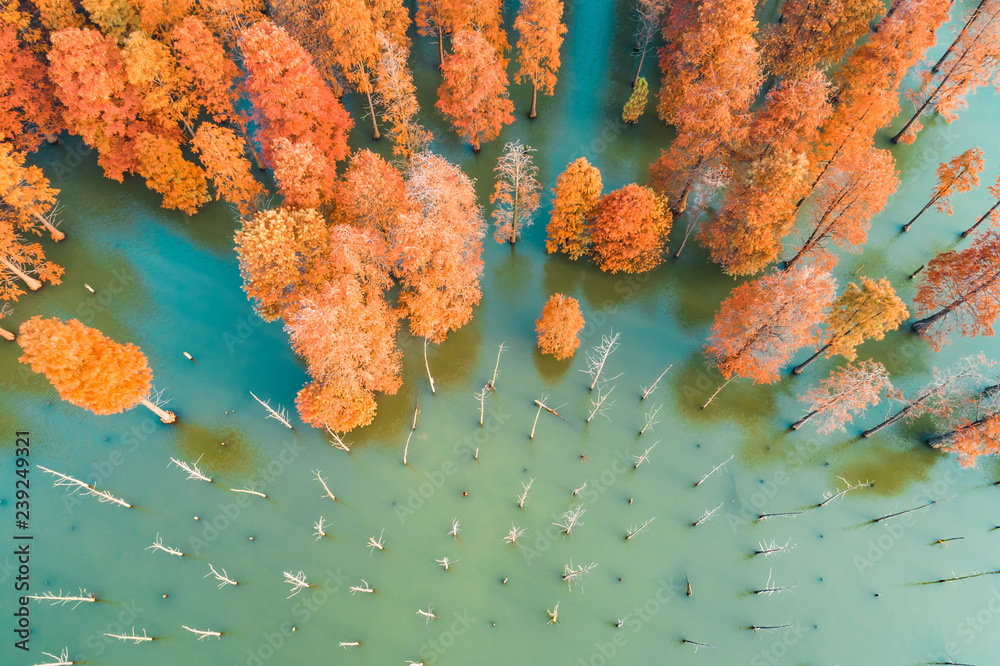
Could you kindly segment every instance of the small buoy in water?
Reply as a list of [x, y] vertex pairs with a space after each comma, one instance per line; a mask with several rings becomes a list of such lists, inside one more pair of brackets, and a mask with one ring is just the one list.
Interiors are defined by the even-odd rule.
[[491, 623], [494, 628], [497, 625], [495, 624], [497, 623], [493, 622]]
[[502, 582], [502, 584], [506, 585], [508, 583], [508, 579], [509, 578], [505, 577]]
[[199, 520], [201, 519], [197, 516], [194, 516], [194, 520], [198, 521]]
[[221, 446], [225, 446], [226, 444], [225, 442], [221, 442], [220, 444]]
[[193, 358], [188, 352], [184, 351], [183, 354], [188, 360], [194, 360]]
[[249, 541], [253, 541], [255, 537], [251, 536], [249, 537]]
[[689, 581], [686, 581], [686, 596], [690, 597], [693, 595], [692, 588], [692, 587]]
[[619, 582], [622, 582], [623, 580], [620, 576], [618, 579]]
[[632, 499], [634, 498], [630, 498], [628, 502], [631, 506], [632, 505], [634, 500]]
[[880, 597], [880, 593], [875, 593], [874, 596], [876, 597]]
[[295, 632], [296, 630], [297, 632], [297, 627], [292, 626], [291, 631]]
[[467, 491], [463, 491], [462, 494], [463, 497], [467, 497], [468, 495]]
[[90, 293], [95, 293], [95, 291], [90, 285], [85, 283], [84, 286]]
[[162, 597], [163, 599], [167, 599], [168, 597], [168, 595], [167, 594], [163, 594]]

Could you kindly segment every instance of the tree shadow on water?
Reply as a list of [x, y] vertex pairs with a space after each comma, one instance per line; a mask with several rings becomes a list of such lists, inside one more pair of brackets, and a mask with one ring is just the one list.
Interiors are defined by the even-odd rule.
[[533, 356], [536, 369], [539, 375], [547, 385], [552, 386], [559, 384], [564, 378], [566, 374], [573, 364], [573, 357], [562, 360], [556, 360], [554, 356], [547, 354], [543, 354], [536, 346], [533, 351]]
[[734, 421], [742, 427], [757, 430], [770, 421], [770, 417], [774, 413], [776, 389], [772, 386], [754, 384], [749, 380], [735, 378], [727, 384], [707, 407], [701, 409], [715, 391], [726, 382], [718, 370], [707, 365], [701, 352], [693, 352], [683, 363], [671, 370], [666, 377], [674, 400], [675, 412], [696, 423], [706, 423], [725, 419]]

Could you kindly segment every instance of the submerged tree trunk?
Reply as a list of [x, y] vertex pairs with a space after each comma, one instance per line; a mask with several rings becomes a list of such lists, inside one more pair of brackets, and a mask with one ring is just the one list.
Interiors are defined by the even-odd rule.
[[176, 415], [170, 411], [164, 410], [146, 398], [144, 398], [139, 402], [159, 416], [161, 421], [166, 424], [170, 424], [176, 422]]
[[956, 38], [951, 44], [945, 52], [934, 65], [930, 70], [932, 74], [938, 71], [945, 60], [953, 51], [955, 47], [966, 33], [968, 29], [976, 20], [986, 0], [981, 0], [979, 4]]
[[2, 328], [0, 328], [0, 337], [1, 337], [9, 341], [15, 341], [15, 336], [13, 333]]
[[49, 232], [54, 242], [59, 242], [65, 238], [65, 234], [56, 228], [45, 216], [36, 213], [36, 217]]
[[33, 291], [40, 289], [42, 285], [42, 283], [36, 279], [26, 274], [15, 265], [5, 258], [0, 258], [0, 263], [4, 266], [20, 279], [24, 281], [29, 288]]
[[790, 426], [793, 431], [798, 429], [812, 418], [819, 413], [819, 410], [813, 410], [801, 418]]
[[831, 343], [827, 343], [819, 349], [811, 356], [802, 363], [794, 367], [792, 371], [794, 375], [800, 375], [808, 365], [814, 361], [824, 352], [829, 348]]
[[640, 59], [632, 86], [634, 89], [637, 85], [640, 77], [645, 55], [647, 49], [645, 48], [641, 50]]
[[432, 376], [429, 368], [429, 364], [427, 354], [427, 340], [428, 339], [424, 338], [424, 353], [425, 367], [428, 377], [430, 385], [432, 392], [432, 394], [436, 394], [434, 383], [434, 380]]
[[731, 378], [726, 380], [726, 382], [721, 385], [709, 398], [706, 403], [702, 405], [701, 409], [705, 409], [714, 399], [721, 391], [729, 383], [733, 380], [732, 376]]
[[378, 141], [381, 137], [377, 123], [377, 118], [373, 104], [371, 90], [367, 90], [366, 93], [370, 111], [372, 119], [373, 129], [373, 138]]
[[532, 85], [532, 98], [531, 107], [528, 116], [531, 119], [535, 118], [537, 114], [536, 110], [537, 100], [537, 86], [533, 80]]
[[961, 233], [961, 237], [965, 238], [978, 228], [990, 215], [994, 211], [1000, 206], [1000, 199], [998, 199], [991, 208], [978, 219], [972, 226]]
[[905, 418], [906, 416], [913, 407], [915, 403], [911, 403], [897, 412], [896, 414], [890, 417], [881, 423], [869, 429], [862, 432], [862, 437], [867, 438], [887, 427]]
[[907, 232], [915, 221], [935, 203], [939, 197], [935, 196], [908, 222], [901, 228], [901, 232]]
[[444, 56], [443, 45], [443, 31], [439, 26], [437, 29], [438, 34], [439, 54], [439, 69], [443, 69]]

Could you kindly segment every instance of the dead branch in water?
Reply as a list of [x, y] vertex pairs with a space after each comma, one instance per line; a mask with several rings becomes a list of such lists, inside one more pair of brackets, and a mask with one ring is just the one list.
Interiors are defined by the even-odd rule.
[[250, 489], [239, 489], [231, 488], [230, 491], [235, 492], [249, 494], [257, 496], [266, 499], [267, 495], [264, 493]]
[[336, 433], [327, 426], [324, 426], [327, 432], [331, 436], [332, 440], [329, 442], [335, 447], [350, 453], [350, 448], [343, 440], [341, 436]]
[[814, 509], [810, 509], [787, 512], [782, 512], [766, 514], [760, 514], [757, 519], [755, 519], [754, 523], [762, 522], [774, 517], [794, 517], [808, 512]]
[[525, 533], [525, 529], [520, 527], [516, 527], [512, 522], [512, 526], [508, 533], [504, 538], [504, 542], [509, 544], [516, 545], [517, 543], [517, 539], [521, 537]]
[[645, 400], [656, 388], [659, 382], [666, 373], [673, 367], [671, 363], [660, 375], [656, 380], [650, 387], [646, 388], [644, 387], [642, 396], [641, 396], [640, 400]]
[[983, 576], [1000, 574], [1000, 570], [996, 571], [980, 572], [936, 580], [917, 583], [917, 585], [927, 585], [959, 581]]
[[122, 642], [132, 641], [135, 643], [152, 641], [155, 638], [146, 636], [145, 628], [142, 636], [136, 636], [134, 626], [130, 635], [126, 634], [116, 634], [106, 633], [103, 635], [116, 639], [124, 641]]
[[647, 430], [651, 430], [653, 426], [660, 422], [656, 418], [658, 413], [662, 407], [662, 403], [651, 410], [645, 413], [645, 421], [644, 425], [640, 430], [638, 434], [641, 436]]
[[597, 415], [601, 415], [610, 420], [605, 413], [606, 409], [614, 404], [613, 401], [605, 406], [606, 401], [616, 387], [613, 384], [610, 389], [605, 392], [602, 387], [598, 387], [596, 397], [592, 401], [592, 409], [585, 422], [588, 423]]
[[591, 570], [597, 566], [597, 563], [592, 563], [588, 565], [583, 565], [576, 567], [573, 566], [572, 561], [564, 567], [564, 572], [561, 577], [567, 583], [571, 592], [574, 582], [578, 587], [582, 586], [582, 579], [589, 574]]
[[953, 498], [955, 496], [938, 500], [934, 500], [922, 505], [902, 511], [890, 514], [868, 521], [868, 524], [873, 524], [895, 517], [899, 516], [925, 508], [942, 501]]
[[263, 406], [268, 413], [267, 418], [272, 418], [278, 421], [290, 429], [294, 429], [293, 428], [288, 419], [288, 414], [286, 410], [279, 405], [277, 409], [271, 407], [268, 402], [263, 401], [259, 398], [251, 391], [250, 394], [257, 402]]
[[715, 467], [709, 472], [702, 477], [699, 481], [694, 484], [695, 488], [699, 486], [713, 474], [722, 468], [730, 461], [734, 458], [734, 453], [725, 461], [721, 463]]
[[449, 570], [451, 564], [453, 564], [459, 560], [450, 560], [446, 555], [445, 557], [435, 560], [438, 563], [447, 571]]
[[774, 554], [779, 554], [785, 552], [794, 548], [797, 545], [792, 543], [790, 539], [784, 544], [779, 546], [774, 539], [770, 543], [764, 542], [759, 543], [759, 549], [754, 552], [754, 555], [764, 555], [765, 557], [769, 557]]
[[292, 586], [291, 589], [291, 594], [285, 599], [289, 599], [298, 594], [301, 590], [313, 587], [312, 585], [307, 583], [306, 577], [302, 571], [300, 571], [293, 575], [292, 572], [283, 572], [285, 581]]
[[721, 502], [717, 507], [713, 509], [708, 511], [700, 518], [691, 525], [693, 526], [697, 526], [704, 523], [714, 516], [717, 511], [724, 505]]
[[[407, 464], [408, 448], [412, 435], [417, 426], [417, 418], [420, 411], [419, 408], [419, 397], [416, 402], [415, 407], [411, 430], [408, 435], [404, 449], [403, 461], [405, 466]], [[480, 425], [482, 425], [482, 414], [481, 417], [481, 421]]]
[[73, 603], [73, 609], [77, 608], [80, 603], [88, 602], [89, 603], [98, 601], [96, 595], [87, 593], [85, 589], [81, 588], [78, 595], [62, 595], [61, 589], [57, 595], [50, 592], [45, 593], [41, 595], [28, 595], [27, 598], [42, 601], [50, 601], [52, 606], [59, 605], [64, 605], [69, 603]]
[[773, 594], [791, 590], [798, 586], [776, 586], [772, 581], [773, 567], [769, 572], [769, 576], [767, 582], [763, 588], [750, 591], [757, 595], [763, 594], [769, 596]]
[[837, 477], [846, 484], [846, 488], [834, 494], [827, 493], [824, 495], [827, 499], [811, 508], [819, 508], [828, 504], [845, 495], [849, 492], [856, 489], [873, 487], [873, 483], [869, 482], [859, 482], [853, 486], [842, 477]]
[[203, 456], [199, 456], [195, 463], [189, 463], [173, 458], [170, 459], [172, 464], [176, 465], [186, 472], [188, 473], [188, 479], [194, 479], [212, 483], [212, 479], [206, 475], [198, 468], [197, 464]]
[[362, 585], [358, 586], [352, 586], [349, 588], [353, 596], [357, 592], [369, 593], [373, 593], [376, 591], [370, 587], [364, 579], [362, 579]]
[[791, 627], [791, 624], [783, 624], [781, 625], [766, 626], [754, 625], [750, 625], [746, 627], [747, 630], [751, 630], [755, 632], [760, 631], [766, 631], [777, 630]]
[[325, 492], [324, 498], [325, 496], [336, 502], [336, 497], [330, 490], [325, 480], [322, 476], [320, 470], [313, 470], [312, 472], [315, 476], [316, 480], [320, 482]]
[[325, 531], [326, 523], [324, 517], [321, 516], [318, 521], [314, 524], [314, 532], [315, 540], [319, 540], [327, 536]]
[[98, 490], [93, 486], [72, 477], [39, 465], [35, 465], [40, 469], [58, 478], [53, 484], [54, 487], [68, 487], [73, 489], [68, 493], [72, 495], [79, 491], [97, 497], [99, 502], [111, 502], [127, 508], [132, 508], [132, 505], [119, 498], [116, 497], [105, 491]]
[[523, 509], [529, 492], [535, 478], [531, 477], [526, 485], [523, 481], [522, 483], [523, 489], [523, 493], [518, 496], [518, 505], [520, 509]]
[[649, 524], [655, 520], [655, 516], [638, 527], [633, 526], [629, 526], [627, 536], [625, 537], [625, 541], [629, 541], [635, 536], [643, 532]]
[[427, 612], [419, 608], [415, 613], [425, 618], [427, 624], [432, 620], [436, 620], [437, 618], [436, 614], [433, 611], [433, 605], [429, 605]]
[[218, 588], [220, 589], [227, 585], [237, 586], [239, 584], [228, 576], [224, 568], [220, 574], [211, 563], [209, 564], [210, 572], [202, 577], [214, 576], [219, 582]]
[[501, 343], [498, 349], [498, 353], [494, 371], [493, 376], [489, 383], [485, 386], [491, 391], [495, 392], [495, 385], [498, 375], [498, 371], [499, 367], [500, 357], [502, 353], [506, 348], [505, 343]]
[[182, 625], [182, 629], [183, 628], [192, 633], [198, 635], [198, 640], [200, 641], [208, 637], [216, 637], [217, 639], [221, 639], [222, 633], [220, 632], [208, 630], [199, 630], [188, 627], [186, 625]]
[[457, 541], [457, 537], [460, 531], [460, 523], [457, 518], [453, 518], [451, 530], [448, 533], [448, 535], [453, 536]]
[[691, 640], [685, 638], [680, 641], [683, 643], [690, 644], [695, 647], [695, 652], [697, 652], [698, 648], [701, 647], [715, 649], [717, 649], [717, 646], [705, 643], [695, 641]]
[[384, 532], [385, 528], [383, 528], [378, 539], [370, 536], [366, 546], [370, 548], [370, 556], [376, 548], [380, 550], [384, 550]]
[[146, 550], [159, 550], [182, 558], [185, 555], [181, 551], [171, 547], [164, 546], [161, 538], [157, 532], [156, 539], [152, 545], [146, 548]]
[[608, 358], [619, 346], [618, 341], [620, 334], [616, 334], [612, 332], [611, 336], [603, 335], [601, 344], [594, 347], [586, 353], [587, 369], [580, 371], [586, 373], [593, 379], [589, 389], [592, 391], [597, 384], [603, 371], [605, 365]]
[[577, 488], [572, 491], [572, 496], [577, 496], [582, 490], [586, 488], [587, 484], [586, 480], [581, 486]]
[[562, 523], [551, 523], [554, 525], [561, 528], [561, 530], [565, 535], [570, 536], [573, 528], [577, 525], [583, 525], [581, 518], [586, 511], [582, 504], [564, 513], [562, 517], [563, 521]]
[[633, 468], [634, 470], [638, 468], [643, 462], [648, 462], [648, 455], [655, 447], [659, 442], [659, 440], [651, 446], [640, 456], [632, 456], [637, 460]]

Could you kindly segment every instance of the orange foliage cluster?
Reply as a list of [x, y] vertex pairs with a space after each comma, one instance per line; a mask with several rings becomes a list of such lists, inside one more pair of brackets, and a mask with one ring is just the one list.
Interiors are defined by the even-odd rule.
[[671, 228], [672, 217], [665, 199], [649, 188], [632, 183], [602, 197], [599, 201], [590, 234], [591, 250], [599, 267], [608, 272], [642, 272], [650, 270], [659, 264], [665, 251], [666, 236]]
[[515, 75], [515, 83], [520, 84], [525, 77], [532, 85], [532, 101], [529, 113], [530, 118], [536, 117], [537, 92], [541, 91], [552, 96], [557, 79], [556, 74], [561, 64], [559, 52], [567, 28], [561, 21], [564, 3], [560, 0], [524, 0], [514, 22], [514, 28], [520, 35], [517, 43], [519, 68]]
[[75, 319], [64, 323], [55, 318], [46, 319], [36, 315], [20, 326], [18, 340], [25, 353], [19, 359], [34, 371], [45, 375], [56, 389], [62, 399], [100, 415], [115, 414], [134, 407], [145, 399], [151, 390], [152, 374], [145, 357], [136, 345], [117, 343]]
[[556, 293], [549, 298], [544, 307], [541, 316], [536, 322], [536, 330], [538, 337], [538, 346], [542, 353], [553, 355], [558, 361], [571, 357], [580, 344], [578, 333], [583, 329], [585, 323], [577, 300], [562, 294]]
[[715, 319], [705, 351], [710, 363], [718, 369], [727, 380], [735, 376], [752, 379], [756, 383], [771, 383], [779, 379], [781, 368], [798, 349], [806, 345], [816, 336], [818, 327], [834, 297], [836, 282], [828, 272], [804, 265], [790, 271], [778, 271], [738, 286], [723, 303]]
[[912, 325], [913, 330], [926, 337], [935, 350], [948, 343], [948, 334], [957, 327], [965, 337], [990, 336], [994, 334], [993, 324], [1000, 313], [1000, 229], [992, 229], [976, 238], [969, 248], [941, 253], [931, 260], [923, 274], [923, 280], [914, 299], [917, 317], [924, 317]]
[[514, 119], [511, 114], [514, 107], [507, 94], [508, 79], [502, 59], [486, 39], [477, 32], [464, 31], [456, 34], [453, 39], [454, 53], [446, 57], [442, 66], [443, 81], [438, 91], [438, 99], [436, 106], [449, 120], [460, 137], [471, 144], [474, 151], [479, 151], [481, 143], [490, 141], [497, 137], [504, 125], [512, 123]]
[[597, 211], [597, 204], [600, 198], [603, 185], [599, 170], [590, 164], [585, 157], [580, 157], [569, 164], [557, 179], [556, 185], [552, 190], [553, 198], [551, 218], [547, 226], [546, 250], [550, 253], [564, 252], [572, 259], [578, 259], [588, 254], [591, 243], [590, 228]]

